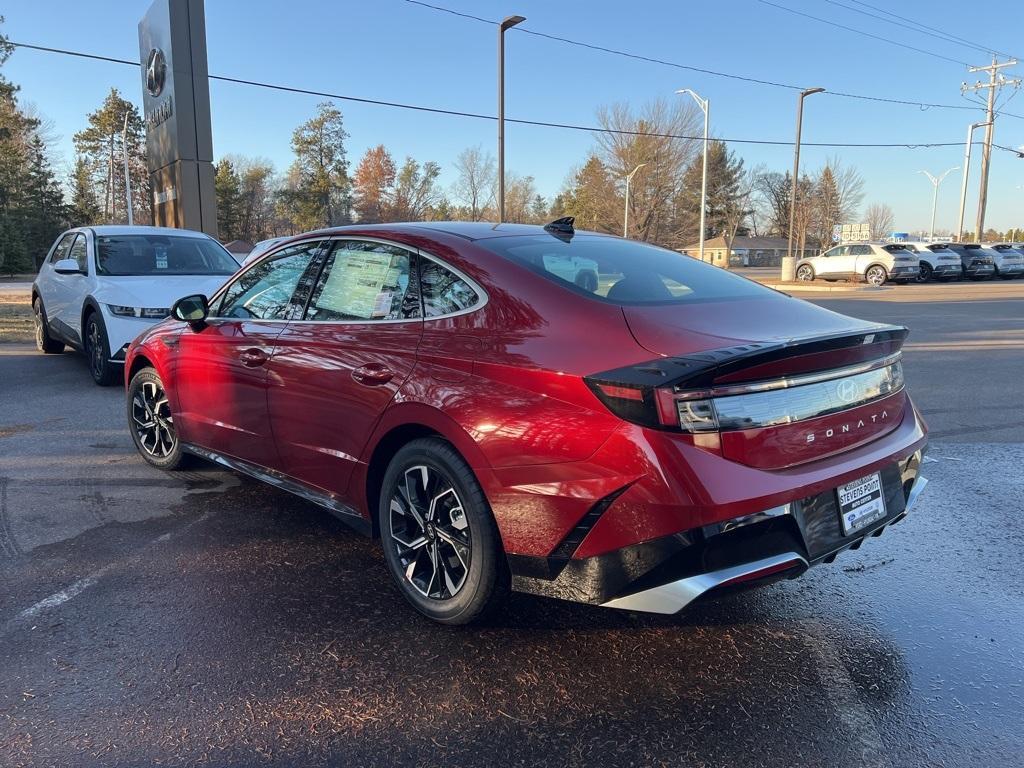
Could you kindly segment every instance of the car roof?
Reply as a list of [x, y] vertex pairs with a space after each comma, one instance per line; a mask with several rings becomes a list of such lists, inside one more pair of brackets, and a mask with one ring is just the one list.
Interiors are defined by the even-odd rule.
[[[318, 230], [316, 234], [343, 234], [350, 230], [391, 232], [403, 231], [415, 234], [426, 231], [444, 233], [472, 241], [508, 236], [551, 235], [542, 225], [507, 223], [497, 224], [490, 222], [440, 221], [429, 222], [408, 222], [367, 225], [352, 225]], [[576, 230], [576, 235], [592, 235], [606, 237], [612, 236], [588, 231]]]
[[97, 225], [77, 228], [81, 230], [90, 230], [97, 235], [115, 236], [120, 235], [170, 235], [211, 239], [208, 234], [191, 230], [167, 227], [136, 225]]

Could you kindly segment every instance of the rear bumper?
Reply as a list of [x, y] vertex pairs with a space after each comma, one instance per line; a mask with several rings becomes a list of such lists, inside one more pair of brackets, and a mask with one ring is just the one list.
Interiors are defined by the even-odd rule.
[[887, 527], [903, 520], [917, 502], [927, 482], [920, 474], [921, 449], [905, 459], [891, 463], [880, 471], [887, 513], [881, 520], [849, 536], [842, 535], [836, 493], [833, 489], [782, 506], [635, 545], [603, 555], [563, 562], [511, 558], [515, 587], [519, 590], [608, 607], [665, 614], [677, 613], [704, 595], [799, 576], [814, 564], [833, 561], [844, 549], [858, 549], [866, 538], [881, 535]]

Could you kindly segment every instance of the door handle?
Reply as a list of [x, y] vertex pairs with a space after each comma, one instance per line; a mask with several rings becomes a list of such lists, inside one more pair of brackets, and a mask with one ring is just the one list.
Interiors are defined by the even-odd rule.
[[375, 386], [385, 384], [393, 378], [394, 373], [384, 365], [377, 363], [371, 363], [352, 370], [352, 378], [357, 382], [369, 386]]
[[258, 367], [264, 364], [268, 359], [268, 355], [264, 350], [257, 348], [251, 348], [245, 350], [240, 353], [240, 358], [243, 365], [247, 367]]

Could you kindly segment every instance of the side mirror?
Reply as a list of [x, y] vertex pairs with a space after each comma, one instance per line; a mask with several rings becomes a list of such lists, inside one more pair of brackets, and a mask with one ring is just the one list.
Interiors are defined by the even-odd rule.
[[181, 298], [174, 303], [171, 313], [175, 319], [186, 322], [195, 327], [203, 325], [209, 313], [209, 304], [206, 296], [201, 294], [195, 294]]
[[83, 274], [76, 259], [65, 258], [57, 261], [54, 265], [54, 271], [58, 274], [66, 275], [75, 274]]

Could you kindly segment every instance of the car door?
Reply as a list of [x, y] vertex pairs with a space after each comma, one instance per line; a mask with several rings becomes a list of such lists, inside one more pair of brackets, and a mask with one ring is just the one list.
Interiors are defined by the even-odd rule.
[[859, 244], [850, 247], [851, 258], [848, 261], [848, 270], [849, 275], [863, 275], [872, 262], [878, 260], [870, 244]]
[[343, 502], [349, 501], [348, 484], [353, 470], [379, 418], [413, 370], [422, 331], [421, 312], [415, 269], [417, 255], [411, 250], [379, 240], [352, 238], [335, 240], [326, 258], [303, 319], [288, 322], [277, 342], [277, 350], [269, 365], [269, 406], [271, 422], [285, 473]]
[[[81, 342], [81, 316], [83, 304], [88, 288], [88, 264], [86, 238], [82, 232], [72, 232], [64, 236], [51, 258], [50, 271], [51, 275], [48, 281], [48, 290], [42, 292], [43, 301], [48, 323], [54, 330], [56, 334], [76, 344]], [[59, 274], [53, 271], [53, 264], [63, 259], [74, 259], [78, 264], [80, 272], [73, 274]]]
[[317, 258], [324, 242], [323, 238], [292, 245], [242, 272], [216, 297], [205, 325], [198, 328], [186, 327], [179, 336], [173, 376], [176, 407], [175, 418], [184, 441], [208, 450], [266, 468], [280, 469], [279, 455], [275, 447], [267, 407], [267, 368], [274, 354], [276, 341], [289, 318], [300, 316], [319, 265]]
[[849, 254], [849, 246], [837, 246], [822, 254], [819, 258], [815, 260], [815, 270], [818, 275], [824, 277], [840, 277], [845, 275], [848, 270]]

